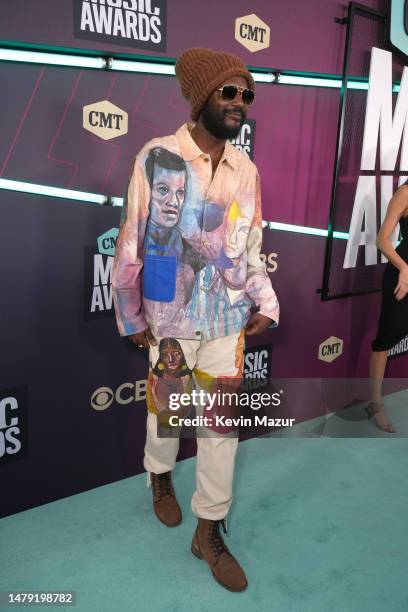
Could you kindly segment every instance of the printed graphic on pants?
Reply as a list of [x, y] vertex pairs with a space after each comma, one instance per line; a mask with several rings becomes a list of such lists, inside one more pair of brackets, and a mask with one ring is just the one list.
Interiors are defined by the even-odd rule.
[[[237, 334], [206, 343], [202, 350], [200, 341], [180, 340], [173, 338], [161, 338], [158, 347], [150, 346], [150, 366], [147, 390], [147, 405], [149, 412], [157, 414], [160, 425], [167, 427], [177, 425], [169, 420], [171, 416], [181, 417], [199, 415], [206, 417], [205, 425], [210, 430], [220, 433], [227, 433], [237, 428], [224, 423], [224, 419], [237, 418], [239, 414], [239, 402], [240, 390], [243, 377], [244, 330]], [[203, 349], [205, 358], [201, 358]], [[180, 400], [183, 395], [185, 400]]]
[[[147, 397], [146, 398], [148, 410], [160, 416], [160, 421], [163, 425], [168, 421], [168, 417], [176, 412], [169, 409], [170, 397], [173, 394], [178, 394], [189, 393], [192, 388], [192, 372], [187, 365], [185, 356], [179, 341], [173, 338], [164, 338], [160, 340], [158, 350], [158, 356], [155, 362], [150, 364], [150, 368], [148, 376]], [[190, 406], [185, 408], [187, 409], [178, 411], [177, 414], [186, 413], [190, 410]], [[151, 347], [151, 355], [154, 356], [157, 351], [156, 347]]]
[[213, 375], [199, 368], [194, 369], [195, 390], [204, 390], [209, 400], [206, 404], [203, 414], [212, 421], [208, 428], [220, 434], [226, 434], [237, 429], [236, 426], [228, 424], [228, 419], [238, 419], [240, 412], [239, 398], [242, 389], [245, 341], [245, 335], [243, 329], [237, 338], [235, 347], [229, 347], [230, 354], [224, 357], [227, 369], [229, 360], [233, 359], [236, 370], [235, 375]]

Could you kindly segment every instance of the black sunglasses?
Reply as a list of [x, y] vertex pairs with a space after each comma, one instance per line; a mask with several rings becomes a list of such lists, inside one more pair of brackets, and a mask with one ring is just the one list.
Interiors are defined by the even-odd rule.
[[221, 93], [223, 99], [231, 101], [234, 100], [238, 93], [240, 93], [244, 104], [249, 105], [253, 103], [255, 96], [254, 90], [247, 88], [240, 87], [235, 85], [224, 85], [224, 86], [215, 90]]

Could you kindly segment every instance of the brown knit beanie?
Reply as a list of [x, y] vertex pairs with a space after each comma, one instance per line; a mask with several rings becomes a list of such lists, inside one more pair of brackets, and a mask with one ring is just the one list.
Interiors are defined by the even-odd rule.
[[255, 90], [255, 83], [252, 76], [238, 56], [229, 53], [219, 52], [205, 48], [191, 48], [184, 51], [179, 58], [175, 66], [176, 75], [181, 85], [182, 94], [191, 104], [191, 117], [195, 122], [198, 118], [202, 108], [208, 98], [219, 85], [230, 77], [235, 76], [243, 76], [247, 81], [248, 87]]

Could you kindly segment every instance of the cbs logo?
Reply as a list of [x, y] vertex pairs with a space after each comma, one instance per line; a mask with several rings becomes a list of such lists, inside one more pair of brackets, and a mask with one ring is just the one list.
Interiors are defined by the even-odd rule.
[[114, 390], [108, 387], [100, 387], [94, 391], [91, 397], [91, 405], [95, 410], [100, 411], [106, 410], [110, 407], [114, 400], [120, 405], [124, 405], [139, 401], [146, 399], [146, 395], [147, 379], [139, 380], [134, 383], [126, 382], [120, 385]]

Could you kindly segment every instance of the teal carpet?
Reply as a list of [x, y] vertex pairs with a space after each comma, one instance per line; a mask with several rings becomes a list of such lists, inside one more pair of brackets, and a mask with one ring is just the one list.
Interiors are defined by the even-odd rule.
[[71, 609], [76, 612], [159, 611], [199, 611], [346, 612], [365, 610], [391, 612], [408, 611], [407, 571], [408, 529], [407, 516], [408, 442], [406, 438], [349, 439], [331, 438], [308, 439], [273, 436], [242, 442], [238, 448], [235, 484], [235, 498], [229, 518], [230, 533], [225, 541], [247, 572], [249, 587], [244, 593], [229, 593], [214, 581], [206, 564], [193, 556], [189, 547], [196, 522], [189, 507], [194, 487], [195, 458], [179, 462], [174, 473], [174, 484], [184, 513], [183, 522], [178, 528], [168, 529], [156, 519], [151, 508], [151, 493], [143, 474], [5, 518], [0, 521], [0, 590], [76, 590], [77, 602], [75, 607], [46, 606], [53, 610]]

